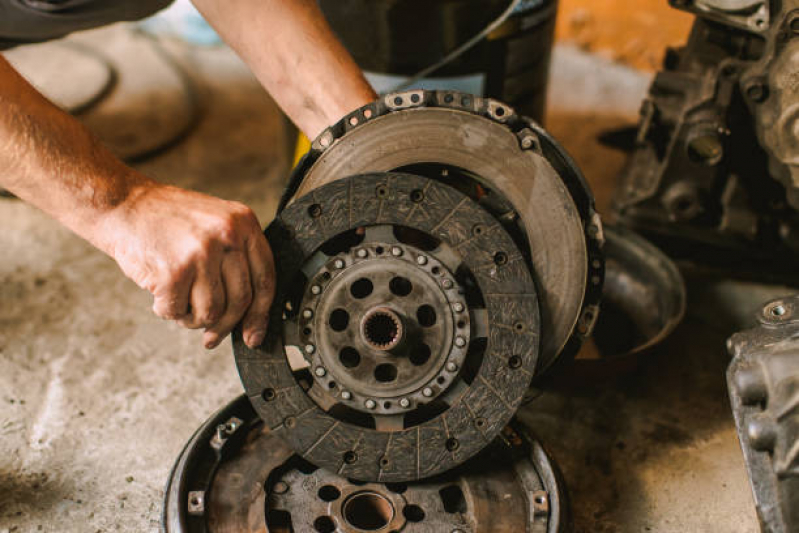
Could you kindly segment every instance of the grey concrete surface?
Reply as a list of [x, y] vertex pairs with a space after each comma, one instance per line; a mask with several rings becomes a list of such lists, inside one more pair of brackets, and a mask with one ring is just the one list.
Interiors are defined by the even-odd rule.
[[[113, 262], [30, 206], [0, 198], [0, 489], [0, 532], [137, 532], [158, 530], [162, 495], [169, 468], [187, 439], [204, 418], [241, 391], [228, 343], [209, 353], [200, 347], [200, 335], [159, 320], [149, 313], [150, 298], [122, 276]], [[599, 378], [602, 372], [567, 379], [526, 408], [521, 418], [532, 426], [560, 464], [570, 487], [577, 532], [749, 532], [757, 530], [750, 494], [723, 384], [725, 328], [693, 316], [670, 340], [623, 373]], [[171, 48], [192, 71], [200, 89], [206, 114], [198, 129], [182, 144], [139, 167], [160, 180], [249, 203], [265, 223], [269, 220], [288, 169], [288, 154], [293, 141], [276, 106], [228, 50]], [[647, 81], [631, 72], [624, 94], [613, 97], [619, 105], [594, 121], [590, 111], [608, 99], [589, 87], [612, 89], [614, 77], [575, 50], [557, 54], [551, 126], [582, 161], [594, 162], [599, 149], [585, 142], [586, 132], [606, 124], [632, 121]], [[584, 169], [596, 187], [612, 187], [612, 164]], [[580, 79], [580, 109], [570, 113], [568, 99], [557, 98], [575, 88]], [[141, 98], [131, 99], [148, 114], [147, 83], [138, 83]], [[100, 31], [99, 42], [122, 29]]]

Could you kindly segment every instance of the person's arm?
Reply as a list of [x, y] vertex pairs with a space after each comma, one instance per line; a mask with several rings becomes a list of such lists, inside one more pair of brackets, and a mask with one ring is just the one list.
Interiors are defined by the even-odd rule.
[[299, 128], [311, 139], [350, 112], [374, 100], [376, 95], [349, 54], [333, 34], [315, 0], [193, 0], [194, 4], [228, 44], [242, 57], [262, 84]]
[[157, 183], [123, 164], [98, 142], [79, 122], [50, 103], [29, 84], [0, 55], [0, 185], [24, 200], [40, 208], [115, 259], [126, 275], [154, 296], [153, 312], [164, 318], [177, 320], [187, 327], [205, 329], [204, 344], [214, 348], [243, 317], [244, 339], [251, 347], [260, 344], [265, 333], [274, 284], [274, 271], [271, 252], [255, 215], [244, 205]]

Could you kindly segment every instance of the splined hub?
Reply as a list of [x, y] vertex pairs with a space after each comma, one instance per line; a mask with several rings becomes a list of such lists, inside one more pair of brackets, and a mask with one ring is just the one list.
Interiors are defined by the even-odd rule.
[[[301, 312], [284, 320], [284, 339], [294, 339], [298, 336], [313, 369], [312, 374], [320, 386], [318, 400], [324, 404], [339, 400], [349, 408], [378, 414], [393, 414], [409, 412], [441, 395], [453, 382], [464, 362], [471, 337], [470, 309], [459, 281], [439, 258], [456, 257], [453, 251], [442, 243], [434, 250], [424, 251], [415, 246], [399, 242], [395, 234], [407, 237], [410, 230], [401, 226], [380, 225], [364, 228], [362, 242], [348, 250], [331, 257], [320, 251], [306, 262], [303, 271], [312, 275], [302, 299]], [[381, 429], [392, 424], [401, 428], [401, 419], [381, 419], [377, 421]]]
[[309, 462], [350, 478], [373, 481], [405, 481], [433, 476], [460, 464], [488, 444], [513, 415], [533, 377], [539, 349], [540, 324], [537, 291], [523, 254], [501, 224], [469, 197], [440, 182], [408, 174], [386, 173], [344, 178], [294, 200], [266, 230], [277, 265], [277, 292], [266, 342], [255, 350], [243, 344], [239, 330], [234, 336], [234, 351], [242, 380], [250, 399], [267, 426]]

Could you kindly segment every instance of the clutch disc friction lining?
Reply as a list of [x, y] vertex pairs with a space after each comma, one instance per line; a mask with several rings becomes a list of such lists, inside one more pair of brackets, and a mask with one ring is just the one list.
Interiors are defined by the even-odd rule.
[[454, 468], [486, 446], [511, 419], [533, 377], [539, 350], [540, 322], [536, 289], [525, 260], [507, 232], [490, 214], [465, 195], [442, 183], [413, 175], [388, 173], [357, 176], [335, 181], [296, 199], [265, 231], [277, 259], [277, 292], [266, 341], [257, 350], [246, 347], [238, 330], [234, 335], [234, 354], [246, 392], [266, 426], [309, 462], [347, 478], [384, 482], [423, 479]]

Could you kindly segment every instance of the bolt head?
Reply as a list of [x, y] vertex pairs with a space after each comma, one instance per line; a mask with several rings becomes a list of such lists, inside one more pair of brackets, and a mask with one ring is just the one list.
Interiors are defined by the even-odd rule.
[[314, 353], [316, 348], [315, 347], [313, 344], [309, 344], [305, 346], [305, 352], [308, 354], [312, 354]]
[[427, 264], [428, 260], [426, 256], [421, 255], [417, 257], [417, 262], [419, 265], [423, 265]]
[[455, 311], [455, 312], [460, 313], [464, 311], [464, 305], [461, 303], [455, 303], [453, 307]]
[[398, 247], [394, 246], [396, 247], [392, 247], [391, 252], [393, 256], [398, 257], [402, 255], [403, 253], [402, 249]]
[[407, 408], [410, 406], [410, 402], [407, 398], [404, 398], [400, 399], [399, 403], [402, 408]]
[[311, 293], [315, 295], [317, 295], [321, 293], [321, 287], [318, 285], [313, 285], [311, 288]]
[[345, 400], [349, 400], [352, 398], [352, 394], [348, 391], [342, 391], [341, 394], [341, 398]]
[[464, 338], [462, 337], [456, 337], [455, 341], [455, 345], [458, 347], [464, 347], [466, 344], [466, 342]]
[[422, 394], [426, 397], [431, 397], [433, 396], [433, 392], [432, 388], [428, 387], [427, 387], [423, 389]]
[[273, 492], [277, 494], [285, 494], [289, 489], [288, 485], [284, 482], [280, 481], [273, 486], [272, 491]]
[[339, 259], [334, 260], [334, 264], [335, 268], [340, 269], [344, 268], [345, 264], [343, 260]]
[[368, 399], [367, 401], [366, 399], [365, 405], [367, 409], [373, 409], [376, 407], [376, 403], [374, 400], [370, 399]]
[[305, 309], [302, 314], [303, 318], [308, 319], [312, 318], [313, 316], [313, 311], [310, 309]]
[[360, 258], [365, 258], [367, 255], [367, 251], [364, 249], [359, 249], [356, 253], [356, 255]]
[[442, 285], [445, 289], [449, 289], [452, 288], [453, 284], [453, 282], [449, 279], [445, 279], [442, 281]]
[[458, 370], [458, 366], [456, 363], [452, 362], [448, 362], [446, 365], [446, 369], [451, 372], [454, 372]]
[[325, 368], [323, 367], [316, 367], [315, 371], [314, 371], [316, 376], [321, 377], [325, 376], [326, 374], [327, 373]]

